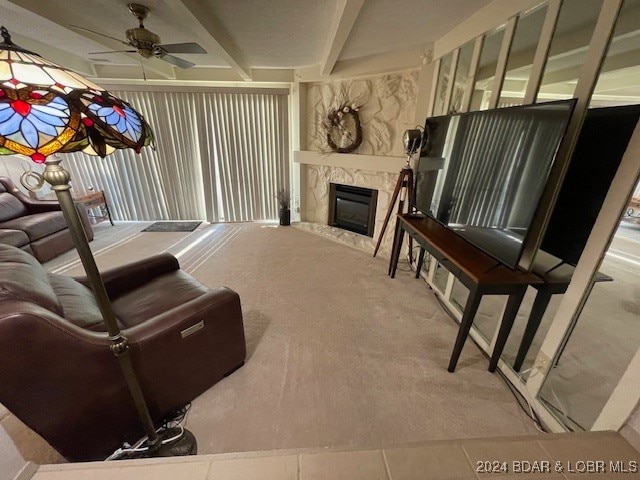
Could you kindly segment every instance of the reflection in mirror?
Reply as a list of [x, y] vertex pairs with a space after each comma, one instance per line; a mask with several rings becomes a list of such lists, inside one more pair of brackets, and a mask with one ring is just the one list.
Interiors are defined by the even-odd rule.
[[468, 298], [469, 292], [468, 288], [466, 287], [456, 278], [454, 281], [452, 290], [450, 300], [453, 305], [458, 311], [462, 313], [466, 304]]
[[613, 34], [612, 39], [593, 94], [591, 100], [590, 107], [597, 107], [636, 104], [640, 103], [640, 0], [625, 0], [621, 9]]
[[497, 66], [497, 62], [504, 35], [504, 27], [502, 26], [497, 29], [487, 34], [484, 40], [480, 58], [471, 102], [470, 111], [484, 110], [488, 109], [491, 92], [494, 83]]
[[[558, 356], [541, 389], [540, 398], [557, 417], [572, 430], [590, 430], [640, 346], [640, 250], [640, 218], [626, 214], [622, 220], [599, 270], [603, 274], [611, 277], [612, 281], [599, 281], [594, 284], [585, 305]], [[636, 186], [635, 195], [640, 196], [640, 186]]]
[[449, 272], [445, 267], [438, 263], [434, 274], [434, 284], [441, 293], [445, 292], [448, 279]]
[[461, 47], [460, 50], [454, 80], [454, 86], [448, 113], [458, 113], [462, 111], [462, 103], [464, 94], [470, 86], [471, 77], [470, 72], [472, 56], [475, 44], [475, 40], [471, 40]]
[[551, 100], [566, 99], [573, 97], [579, 73], [582, 66], [586, 59], [588, 49], [603, 2], [603, 0], [564, 0], [562, 5], [545, 67], [541, 85], [537, 97], [538, 102]]
[[[619, 226], [605, 255], [596, 280], [610, 277], [612, 281], [595, 281], [585, 304], [566, 340], [557, 360], [542, 386], [540, 398], [565, 425], [572, 429], [590, 430], [640, 346], [640, 235], [640, 181], [636, 186]], [[605, 107], [640, 103], [640, 66], [638, 60], [640, 52], [640, 0], [626, 0], [623, 4], [591, 102], [589, 107]], [[616, 132], [622, 131], [620, 127], [611, 124], [610, 131], [605, 132], [611, 146]], [[626, 111], [637, 111], [637, 107], [621, 107]], [[588, 117], [600, 110], [590, 110]], [[628, 130], [633, 130], [634, 120]]]
[[445, 103], [450, 74], [453, 53], [450, 53], [441, 59], [436, 90], [436, 97], [434, 102], [433, 115], [436, 116], [441, 115], [445, 113]]
[[505, 76], [498, 105], [498, 107], [522, 105], [531, 72], [533, 61], [547, 11], [547, 5], [543, 4], [530, 11], [525, 13], [519, 17], [508, 57]]

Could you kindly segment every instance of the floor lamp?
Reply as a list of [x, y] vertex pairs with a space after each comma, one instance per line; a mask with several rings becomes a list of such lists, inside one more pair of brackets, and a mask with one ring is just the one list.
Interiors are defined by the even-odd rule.
[[70, 175], [60, 164], [61, 160], [55, 154], [81, 151], [88, 154], [104, 157], [117, 149], [132, 148], [139, 154], [141, 148], [153, 143], [153, 132], [142, 116], [127, 103], [74, 72], [47, 61], [38, 55], [13, 44], [9, 33], [4, 26], [0, 30], [3, 40], [0, 44], [0, 154], [19, 154], [29, 156], [34, 162], [46, 164], [42, 177], [36, 183], [48, 182], [56, 194], [76, 248], [90, 283], [107, 329], [110, 349], [118, 360], [147, 438], [144, 444], [137, 449], [141, 456], [166, 456], [196, 453], [196, 440], [188, 430], [178, 438], [170, 433], [158, 433], [154, 426], [130, 357], [127, 339], [121, 333], [101, 276], [88, 243], [85, 231], [70, 192]]

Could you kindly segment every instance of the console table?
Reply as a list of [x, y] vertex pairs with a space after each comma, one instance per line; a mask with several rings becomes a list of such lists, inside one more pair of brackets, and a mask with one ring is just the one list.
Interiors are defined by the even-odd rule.
[[469, 289], [469, 293], [448, 368], [453, 373], [476, 314], [483, 295], [508, 295], [507, 303], [489, 365], [489, 371], [494, 372], [505, 345], [526, 290], [529, 285], [536, 286], [545, 282], [535, 274], [510, 269], [468, 242], [430, 217], [412, 214], [398, 214], [389, 269], [389, 275], [394, 278], [405, 232], [453, 274]]
[[113, 227], [114, 224], [111, 215], [111, 213], [103, 190], [99, 191], [81, 192], [73, 196], [75, 202], [84, 205], [87, 209], [100, 208], [102, 215], [88, 215], [92, 218], [101, 220], [108, 219]]

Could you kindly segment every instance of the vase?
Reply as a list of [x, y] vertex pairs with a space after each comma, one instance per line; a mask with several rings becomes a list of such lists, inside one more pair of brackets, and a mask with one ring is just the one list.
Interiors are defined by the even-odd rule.
[[290, 224], [290, 218], [291, 212], [289, 208], [280, 208], [279, 213], [279, 224], [283, 226], [289, 226]]

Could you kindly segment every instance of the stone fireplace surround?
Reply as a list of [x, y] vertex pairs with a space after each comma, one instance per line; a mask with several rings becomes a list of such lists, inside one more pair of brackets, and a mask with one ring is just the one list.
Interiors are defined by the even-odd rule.
[[[402, 157], [350, 154], [325, 153], [310, 151], [295, 151], [293, 161], [301, 165], [301, 222], [298, 227], [320, 234], [349, 245], [373, 253], [400, 171], [406, 162], [406, 158]], [[373, 189], [378, 191], [378, 195], [373, 238], [362, 235], [328, 225], [330, 182]], [[393, 215], [390, 219], [378, 256], [390, 257], [395, 221]]]

